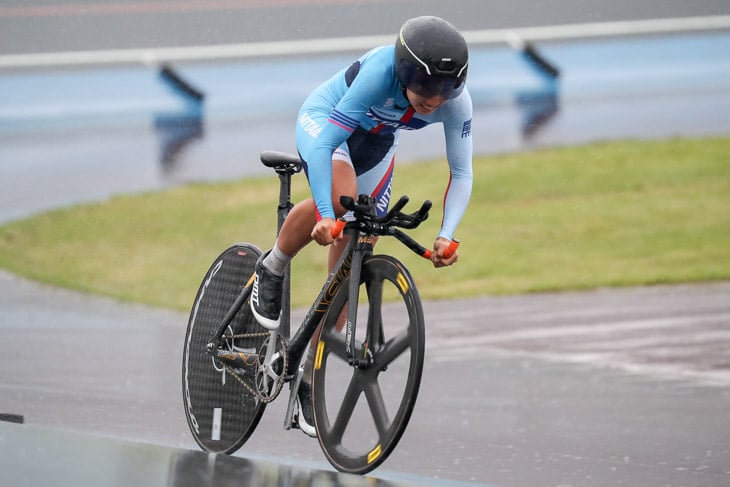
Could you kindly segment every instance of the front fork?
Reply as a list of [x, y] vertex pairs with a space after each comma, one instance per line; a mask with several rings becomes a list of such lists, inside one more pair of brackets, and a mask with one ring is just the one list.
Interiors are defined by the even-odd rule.
[[346, 354], [349, 365], [358, 368], [368, 368], [372, 363], [372, 355], [367, 348], [367, 337], [366, 337], [364, 354], [358, 357], [356, 343], [356, 334], [360, 287], [360, 280], [364, 256], [372, 251], [372, 243], [368, 242], [367, 247], [363, 249], [359, 248], [363, 244], [358, 243], [354, 253], [348, 289], [347, 313], [345, 325], [345, 340]]
[[[356, 335], [357, 313], [359, 301], [359, 287], [363, 261], [366, 255], [372, 254], [372, 239], [362, 237], [355, 243], [349, 245], [354, 245], [353, 249], [344, 251], [352, 253], [349, 265], [348, 306], [347, 315], [345, 319], [346, 335], [345, 345], [348, 362], [352, 367], [366, 368], [372, 364], [372, 354], [366, 351], [364, 358], [357, 358], [356, 353]], [[304, 373], [304, 353], [300, 357], [300, 362], [294, 374], [290, 376], [290, 394], [283, 424], [284, 429], [288, 430], [296, 426], [295, 415], [297, 411], [297, 400], [298, 392]], [[346, 260], [346, 256], [344, 254], [335, 269], [340, 269]], [[298, 333], [292, 341], [296, 342], [301, 341]], [[322, 326], [327, 315], [325, 311], [322, 320]], [[353, 239], [358, 238], [357, 234], [349, 236]], [[294, 349], [298, 349], [294, 344]]]
[[[365, 257], [372, 255], [375, 237], [367, 235], [360, 235], [353, 251], [352, 267], [348, 289], [348, 307], [345, 325], [345, 338], [346, 354], [349, 364], [355, 368], [366, 369], [372, 366], [375, 360], [373, 352], [374, 340], [380, 340], [380, 337], [372, 336], [371, 333], [376, 333], [383, 324], [375, 322], [380, 319], [378, 310], [371, 306], [365, 324], [367, 328], [363, 343], [363, 348], [359, 353], [356, 344], [356, 335], [362, 267]], [[370, 290], [366, 282], [366, 287]]]

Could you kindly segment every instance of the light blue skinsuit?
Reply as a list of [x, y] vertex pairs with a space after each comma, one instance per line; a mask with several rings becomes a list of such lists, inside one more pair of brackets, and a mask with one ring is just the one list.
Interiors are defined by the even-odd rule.
[[396, 74], [394, 63], [394, 46], [383, 46], [370, 51], [350, 66], [342, 70], [317, 88], [305, 101], [299, 113], [296, 132], [297, 147], [303, 162], [317, 209], [318, 218], [334, 217], [331, 192], [333, 152], [336, 158], [351, 161], [357, 175], [358, 193], [368, 193], [376, 198], [380, 215], [386, 211], [391, 192], [391, 179], [396, 148], [400, 129], [414, 130], [439, 122], [443, 123], [450, 177], [444, 200], [444, 216], [439, 236], [450, 240], [467, 206], [472, 188], [472, 141], [471, 136], [472, 102], [467, 88], [458, 96], [446, 102], [430, 115], [417, 115], [407, 100], [404, 89]]

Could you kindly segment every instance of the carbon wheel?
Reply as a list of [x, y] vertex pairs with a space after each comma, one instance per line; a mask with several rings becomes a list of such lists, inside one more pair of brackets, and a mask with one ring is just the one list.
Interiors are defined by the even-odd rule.
[[313, 370], [313, 404], [315, 423], [321, 448], [332, 465], [340, 471], [359, 474], [367, 473], [377, 467], [392, 453], [408, 424], [418, 393], [422, 374], [425, 345], [424, 319], [420, 300], [411, 276], [400, 262], [390, 256], [374, 256], [365, 260], [362, 268], [356, 331], [356, 357], [372, 362], [365, 369], [349, 365], [345, 347], [347, 330], [345, 325], [348, 303], [348, 280], [344, 284], [334, 299], [319, 334]]
[[[190, 432], [203, 450], [218, 453], [231, 453], [237, 450], [249, 437], [256, 427], [266, 406], [250, 391], [256, 388], [254, 368], [244, 370], [240, 369], [234, 374], [206, 352], [206, 346], [252, 274], [261, 251], [251, 244], [237, 244], [225, 250], [213, 263], [200, 286], [190, 316], [184, 343], [182, 373], [183, 401]], [[230, 337], [223, 340], [223, 346], [232, 351], [258, 352], [267, 338], [266, 330], [258, 324], [252, 316], [247, 299], [234, 317], [224, 335]], [[234, 334], [247, 336], [244, 338], [232, 338]]]

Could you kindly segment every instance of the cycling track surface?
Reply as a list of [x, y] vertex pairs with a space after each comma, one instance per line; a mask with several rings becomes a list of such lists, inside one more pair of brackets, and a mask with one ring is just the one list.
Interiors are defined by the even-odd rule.
[[[726, 359], [730, 288], [725, 283], [477, 299], [468, 302], [429, 303], [429, 362], [413, 420], [399, 448], [373, 476], [379, 485], [454, 485], [457, 481], [492, 485], [724, 485], [730, 476], [730, 393]], [[5, 453], [10, 442], [30, 437], [47, 444], [47, 467], [36, 469], [36, 480], [50, 480], [67, 466], [83, 471], [84, 459], [96, 459], [97, 472], [127, 482], [159, 479], [172, 486], [193, 472], [223, 479], [231, 471], [241, 481], [247, 476], [316, 482], [329, 469], [315, 443], [297, 433], [283, 433], [279, 424], [284, 403], [271, 405], [258, 431], [234, 460], [212, 459], [188, 451], [195, 448], [186, 428], [179, 394], [180, 351], [186, 315], [57, 290], [0, 272], [2, 295], [0, 413], [24, 414], [28, 433], [0, 424], [0, 445]], [[26, 123], [1, 125], [2, 221], [77, 201], [96, 200], [118, 192], [149, 190], [203, 178], [229, 178], [257, 171], [255, 153], [263, 148], [280, 148], [281, 136], [267, 139], [263, 133], [286, 133], [292, 99], [281, 98], [278, 105], [252, 103], [233, 84], [213, 80], [209, 66], [183, 64], [180, 71], [210, 95], [207, 97], [205, 138], [196, 141], [172, 168], [159, 165], [159, 134], [149, 129], [157, 115], [180, 111], [180, 99], [167, 93], [152, 70], [126, 66], [92, 71], [101, 81], [125, 79], [135, 104], [110, 109], [117, 110], [112, 124], [106, 114], [108, 96], [91, 97], [90, 107], [75, 100], [76, 70], [53, 70], [65, 100], [79, 111], [70, 126], [58, 123], [55, 103], [3, 103], [3, 117], [22, 115]], [[727, 33], [692, 33], [631, 38], [555, 41], [538, 44], [541, 51], [562, 69], [559, 110], [545, 125], [527, 137], [522, 129], [525, 114], [514, 100], [526, 92], [541, 92], [546, 85], [506, 46], [488, 46], [476, 53], [505, 77], [471, 75], [483, 129], [484, 153], [622, 137], [728, 134]], [[23, 100], [23, 89], [46, 78], [48, 71], [13, 71], [10, 89]], [[401, 160], [433, 154], [426, 137], [402, 144]], [[43, 451], [28, 445], [10, 450], [2, 470]], [[250, 63], [225, 63], [233, 80], [254, 78]], [[274, 126], [256, 127], [257, 109], [271, 115]], [[114, 448], [126, 441], [142, 442], [141, 451]], [[266, 83], [289, 82], [291, 74], [265, 77]], [[23, 181], [34, 181], [35, 193], [17, 190]], [[346, 57], [338, 54], [318, 60], [339, 65]], [[288, 95], [295, 98], [308, 89], [306, 80]], [[266, 66], [269, 70], [292, 68], [291, 61]], [[63, 174], [66, 193], [54, 193]], [[104, 136], [91, 144], [81, 134]], [[128, 152], [126, 156], [109, 161], [109, 154]], [[236, 118], [242, 105], [250, 119]], [[57, 156], [54, 166], [47, 163], [49, 152]], [[95, 170], [101, 157], [110, 162]]]

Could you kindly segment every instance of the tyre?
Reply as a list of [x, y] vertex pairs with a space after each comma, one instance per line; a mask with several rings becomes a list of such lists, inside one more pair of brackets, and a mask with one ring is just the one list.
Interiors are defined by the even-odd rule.
[[425, 338], [423, 312], [417, 290], [409, 273], [399, 261], [389, 256], [372, 256], [363, 261], [355, 338], [355, 356], [364, 359], [369, 355], [372, 362], [366, 369], [349, 365], [346, 349], [348, 290], [349, 279], [345, 281], [335, 297], [319, 333], [313, 369], [313, 399], [314, 419], [320, 445], [327, 458], [336, 469], [349, 473], [364, 474], [379, 466], [393, 451], [406, 428], [416, 401], [421, 379], [425, 349]]
[[[184, 343], [182, 373], [183, 402], [190, 431], [201, 448], [209, 452], [222, 453], [231, 453], [237, 450], [249, 437], [256, 427], [266, 406], [250, 391], [255, 390], [255, 376], [253, 369], [239, 370], [235, 374], [206, 351], [206, 346], [252, 274], [261, 251], [251, 244], [237, 244], [225, 250], [213, 263], [200, 286], [191, 311]], [[234, 317], [224, 334], [223, 346], [232, 351], [258, 352], [269, 334], [252, 317], [247, 298]], [[246, 337], [232, 338], [234, 334]]]

